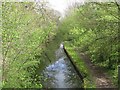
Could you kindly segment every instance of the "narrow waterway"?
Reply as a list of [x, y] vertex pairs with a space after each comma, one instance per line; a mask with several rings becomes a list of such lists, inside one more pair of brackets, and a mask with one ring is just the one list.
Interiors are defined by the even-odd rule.
[[81, 88], [82, 86], [82, 81], [78, 75], [77, 74], [68, 58], [64, 52], [62, 46], [60, 46], [60, 48], [55, 52], [56, 56], [56, 61], [53, 63], [49, 65], [43, 70], [42, 75], [43, 76], [42, 79], [42, 83], [45, 88]]

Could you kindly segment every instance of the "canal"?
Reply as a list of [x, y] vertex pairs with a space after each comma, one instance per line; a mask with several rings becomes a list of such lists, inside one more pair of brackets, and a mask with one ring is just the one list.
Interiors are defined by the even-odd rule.
[[82, 86], [82, 81], [81, 79], [76, 72], [76, 71], [72, 65], [69, 59], [66, 55], [63, 49], [63, 48], [62, 44], [61, 44], [59, 49], [55, 51], [56, 58], [55, 62], [51, 63], [50, 65], [46, 66], [44, 70], [43, 70], [41, 75], [43, 76], [41, 80], [44, 88], [81, 88]]

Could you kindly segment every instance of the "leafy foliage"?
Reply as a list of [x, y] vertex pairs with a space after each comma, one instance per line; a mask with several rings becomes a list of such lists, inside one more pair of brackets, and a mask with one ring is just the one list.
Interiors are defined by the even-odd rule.
[[[119, 52], [120, 47], [119, 42], [120, 38], [118, 32], [119, 26], [118, 24], [120, 19], [119, 16], [118, 11], [120, 11], [118, 3], [96, 3], [98, 2], [90, 3], [86, 3], [83, 5], [75, 7], [71, 12], [70, 10], [70, 15], [66, 15], [66, 17], [59, 23], [59, 16], [55, 15], [59, 13], [47, 7], [46, 7], [45, 3], [21, 2], [2, 2], [2, 44], [3, 66], [3, 87], [8, 88], [41, 88], [43, 87], [40, 80], [42, 76], [38, 74], [37, 69], [38, 68], [42, 70], [48, 62], [52, 62], [53, 57], [51, 57], [54, 52], [54, 50], [58, 45], [61, 41], [65, 41], [67, 46], [73, 48], [73, 49], [68, 48], [71, 53], [75, 59], [78, 66], [81, 70], [83, 75], [88, 76], [87, 70], [83, 62], [79, 61], [79, 60], [75, 54], [75, 52], [70, 51], [76, 49], [77, 51], [87, 53], [95, 64], [99, 66], [107, 68], [111, 76], [113, 74], [114, 83], [117, 84], [117, 65], [120, 64], [118, 57], [120, 57]], [[85, 80], [87, 84], [91, 84], [87, 81], [89, 80]], [[89, 85], [93, 88], [94, 86]]]
[[[119, 44], [118, 42], [119, 38], [118, 33], [119, 25], [118, 25], [120, 18], [119, 19], [118, 8], [117, 3], [102, 3], [93, 2], [89, 3], [85, 3], [85, 4], [73, 9], [73, 11], [70, 11], [71, 14], [67, 16], [66, 17], [62, 22], [61, 30], [66, 31], [68, 33], [63, 36], [65, 39], [71, 46], [72, 47], [76, 49], [80, 52], [83, 52], [88, 54], [93, 62], [97, 65], [103, 67], [107, 68], [111, 73], [116, 72], [117, 68], [117, 65], [120, 64], [119, 60], [118, 59], [119, 55], [118, 52]], [[113, 77], [116, 80], [115, 83], [117, 86], [117, 78], [115, 78], [117, 76], [117, 73], [114, 73]]]
[[[45, 48], [44, 46], [49, 37], [48, 36], [49, 34], [51, 39], [55, 34], [56, 24], [55, 20], [57, 19], [57, 18], [53, 20], [48, 18], [50, 17], [48, 16], [42, 16], [45, 14], [38, 14], [36, 8], [37, 7], [35, 3], [31, 2], [3, 2], [2, 5], [2, 21], [3, 25], [2, 32], [2, 41], [3, 47], [2, 45], [3, 53], [2, 51], [3, 59], [3, 87], [8, 88], [24, 88], [31, 87], [41, 88], [42, 86], [40, 80], [40, 76], [37, 76], [36, 69], [39, 65], [43, 64], [42, 61], [44, 61], [44, 58], [40, 57]], [[47, 10], [49, 11], [50, 10], [46, 9]], [[39, 56], [39, 58], [36, 57]], [[45, 13], [48, 11], [44, 12]]]

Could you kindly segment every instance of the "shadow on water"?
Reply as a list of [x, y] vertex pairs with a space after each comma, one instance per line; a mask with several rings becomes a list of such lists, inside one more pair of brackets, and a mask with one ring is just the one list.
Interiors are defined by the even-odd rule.
[[43, 75], [42, 79], [42, 83], [45, 88], [81, 88], [82, 86], [82, 82], [81, 80], [74, 69], [68, 58], [64, 52], [61, 44], [60, 47], [55, 53], [56, 55], [56, 61], [53, 63], [47, 66], [42, 72], [42, 77]]

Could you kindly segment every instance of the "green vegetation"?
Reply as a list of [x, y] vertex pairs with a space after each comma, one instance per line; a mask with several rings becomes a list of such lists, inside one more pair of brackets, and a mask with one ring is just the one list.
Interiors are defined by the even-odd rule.
[[[72, 56], [76, 61], [75, 61], [80, 69], [83, 73], [86, 73], [86, 67], [85, 69], [84, 66], [84, 64], [82, 64], [80, 59], [76, 58], [79, 56], [75, 56], [74, 57], [75, 53], [72, 49], [72, 51], [69, 51], [69, 48], [75, 49], [79, 52], [81, 52], [85, 53], [90, 56], [91, 59], [94, 64], [99, 66], [105, 68], [107, 73], [110, 75], [114, 84], [117, 85], [117, 81], [118, 77], [117, 72], [117, 67], [120, 63], [120, 62], [118, 59], [119, 56], [118, 49], [120, 45], [118, 39], [119, 41], [119, 37], [118, 32], [119, 26], [118, 24], [120, 19], [118, 14], [119, 8], [120, 6], [116, 3], [99, 3], [96, 2], [92, 3], [87, 3], [78, 7], [74, 6], [73, 10], [67, 11], [70, 13], [63, 21], [61, 26], [60, 27], [62, 30], [66, 32], [67, 29], [67, 33], [65, 33], [64, 37], [67, 45], [70, 45], [68, 46], [67, 47], [69, 52]], [[82, 70], [82, 66], [84, 69], [84, 70]], [[87, 74], [88, 74], [89, 77], [89, 71]], [[80, 65], [78, 64], [81, 63]]]
[[71, 57], [73, 61], [76, 65], [84, 79], [84, 88], [96, 88], [95, 83], [91, 81], [93, 80], [93, 79], [88, 68], [87, 67], [85, 63], [76, 52], [73, 47], [72, 48], [68, 42], [66, 44], [65, 42], [65, 47], [67, 51]]
[[[40, 65], [42, 69], [44, 61], [45, 54], [43, 58], [42, 56], [49, 41], [55, 36], [56, 32], [56, 24], [55, 20], [56, 20], [54, 16], [53, 15], [49, 15], [53, 17], [54, 17], [54, 19], [49, 18], [49, 17], [44, 15], [44, 12], [43, 14], [39, 14], [38, 15], [39, 11], [36, 4], [35, 3], [21, 2], [23, 3], [17, 2], [6, 2], [2, 3], [2, 27], [2, 45], [3, 53], [2, 51], [3, 57], [3, 87], [7, 88], [11, 87], [11, 88], [15, 87], [16, 88], [28, 88], [26, 87], [33, 88], [41, 88], [42, 86], [40, 81], [40, 77], [42, 76], [38, 76], [36, 72], [36, 68], [40, 67]], [[49, 14], [47, 10], [45, 13], [47, 13]]]
[[[54, 52], [59, 46], [60, 42], [65, 42], [65, 46], [71, 56], [82, 74], [85, 78], [85, 88], [94, 88], [95, 86], [94, 82], [91, 83], [90, 78], [92, 78], [85, 64], [77, 54], [82, 52], [90, 56], [91, 61], [96, 65], [105, 68], [106, 71], [111, 77], [115, 86], [117, 86], [118, 72], [117, 67], [120, 63], [119, 57], [120, 57], [119, 51], [120, 49], [120, 43], [119, 26], [120, 18], [118, 12], [120, 12], [120, 6], [116, 2], [106, 3], [96, 3], [98, 2], [90, 3], [86, 3], [83, 5], [74, 5], [71, 10], [68, 10], [66, 15], [60, 22], [59, 19], [58, 12], [51, 9], [46, 6], [46, 3], [42, 2], [37, 3], [31, 2], [2, 2], [2, 40], [3, 70], [3, 88], [40, 88], [44, 87], [41, 82], [41, 77], [38, 73], [43, 70], [45, 66], [54, 61]], [[79, 52], [75, 53], [75, 48]], [[39, 72], [38, 71], [39, 68]]]

